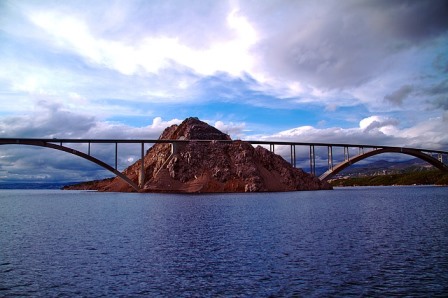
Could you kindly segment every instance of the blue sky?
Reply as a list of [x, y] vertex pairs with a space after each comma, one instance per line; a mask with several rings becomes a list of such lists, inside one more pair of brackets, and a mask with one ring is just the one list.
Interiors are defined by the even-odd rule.
[[[448, 150], [448, 6], [446, 1], [350, 1], [267, 1], [49, 1], [1, 0], [0, 8], [0, 137], [117, 138], [157, 138], [164, 128], [193, 115], [230, 134], [233, 138], [375, 144]], [[0, 181], [20, 180], [88, 179], [104, 175], [89, 164], [89, 171], [83, 170], [84, 161], [67, 166], [67, 156], [54, 153], [57, 158], [48, 161], [48, 149], [23, 148], [7, 146], [0, 148]], [[136, 159], [133, 154], [125, 152], [120, 166], [124, 167]]]

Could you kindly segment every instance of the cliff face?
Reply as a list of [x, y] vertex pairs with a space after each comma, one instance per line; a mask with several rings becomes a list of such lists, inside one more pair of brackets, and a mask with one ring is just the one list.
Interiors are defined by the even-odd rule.
[[[225, 142], [198, 142], [193, 140], [231, 140], [229, 136], [201, 121], [196, 118], [188, 118], [179, 125], [170, 126], [163, 132], [159, 139], [184, 139], [193, 141], [183, 144], [178, 144], [173, 152], [170, 144], [156, 144], [148, 150], [144, 159], [145, 179], [143, 191], [152, 192], [246, 192], [332, 189], [330, 185], [292, 166], [281, 157], [259, 146], [255, 148], [251, 145], [243, 141]], [[132, 191], [131, 187], [119, 178], [115, 178], [111, 180], [98, 181], [90, 187], [79, 185], [77, 189], [96, 189], [102, 191]], [[138, 161], [123, 172], [138, 184], [142, 162]]]

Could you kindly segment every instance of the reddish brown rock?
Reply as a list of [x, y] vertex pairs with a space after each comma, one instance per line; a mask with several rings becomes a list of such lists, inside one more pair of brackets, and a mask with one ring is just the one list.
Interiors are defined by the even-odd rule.
[[[173, 153], [171, 144], [156, 144], [148, 150], [144, 159], [145, 177], [143, 192], [185, 192], [189, 193], [210, 192], [248, 192], [308, 190], [331, 189], [330, 185], [306, 173], [300, 169], [293, 167], [280, 156], [275, 154], [260, 146], [255, 148], [250, 144], [244, 141], [222, 142], [217, 141], [231, 141], [229, 136], [201, 121], [196, 118], [188, 118], [179, 125], [170, 126], [163, 132], [159, 139], [184, 139], [193, 141], [176, 145]], [[119, 178], [93, 182], [89, 185], [82, 184], [70, 189], [96, 189], [102, 191], [132, 191], [131, 187]], [[123, 172], [134, 182], [138, 184], [142, 162], [138, 161]], [[209, 142], [200, 142], [200, 140], [216, 140]]]

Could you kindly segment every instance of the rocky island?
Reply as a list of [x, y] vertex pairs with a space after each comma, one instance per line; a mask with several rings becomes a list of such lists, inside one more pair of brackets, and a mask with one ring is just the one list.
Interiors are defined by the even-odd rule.
[[[171, 144], [157, 143], [148, 150], [144, 158], [145, 178], [141, 192], [209, 193], [216, 192], [254, 192], [316, 190], [331, 189], [330, 185], [307, 173], [300, 169], [293, 167], [280, 156], [260, 146], [254, 148], [250, 143], [238, 140], [234, 141], [226, 134], [196, 118], [188, 118], [179, 125], [173, 125], [165, 129], [158, 139], [179, 140], [191, 140], [177, 145], [174, 151]], [[102, 180], [83, 183], [66, 187], [63, 189], [75, 189], [117, 192], [130, 192], [135, 191], [125, 182], [117, 177]], [[140, 179], [141, 160], [123, 170], [124, 174], [137, 184]], [[212, 140], [209, 142], [203, 142], [199, 140]]]

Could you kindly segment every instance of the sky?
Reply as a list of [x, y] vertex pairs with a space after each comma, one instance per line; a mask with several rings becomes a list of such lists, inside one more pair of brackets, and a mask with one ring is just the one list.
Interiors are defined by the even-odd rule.
[[[163, 129], [193, 115], [238, 139], [352, 143], [415, 147], [448, 151], [448, 2], [444, 0], [362, 0], [277, 1], [261, 0], [183, 1], [179, 0], [67, 1], [0, 0], [0, 137], [63, 138], [158, 138]], [[64, 153], [41, 148], [4, 145], [0, 147], [0, 181], [80, 181], [101, 178], [107, 174], [95, 165]], [[122, 169], [134, 162], [139, 154], [137, 149], [121, 148], [120, 165]], [[98, 146], [95, 150], [98, 157], [109, 156], [112, 148]]]

